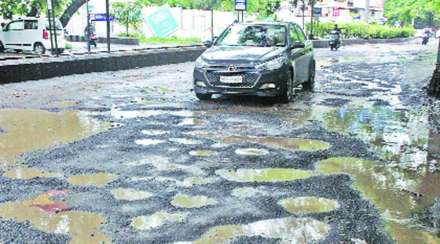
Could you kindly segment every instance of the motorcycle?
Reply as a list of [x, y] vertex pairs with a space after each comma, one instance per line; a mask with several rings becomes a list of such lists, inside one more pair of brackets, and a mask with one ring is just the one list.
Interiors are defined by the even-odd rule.
[[95, 48], [97, 47], [97, 43], [98, 39], [96, 34], [93, 33], [90, 37], [90, 38], [89, 42], [90, 46], [94, 46]]
[[334, 50], [338, 50], [339, 49], [341, 44], [340, 37], [340, 33], [336, 31], [332, 31], [331, 33], [330, 31], [330, 36], [329, 45], [332, 51]]
[[427, 33], [425, 33], [422, 38], [422, 45], [427, 45], [429, 41], [430, 37], [431, 36]]

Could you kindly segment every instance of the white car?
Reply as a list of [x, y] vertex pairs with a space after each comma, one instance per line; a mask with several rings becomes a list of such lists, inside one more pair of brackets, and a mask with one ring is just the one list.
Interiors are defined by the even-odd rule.
[[[47, 50], [51, 50], [51, 37], [48, 18], [35, 18], [28, 17], [10, 21], [9, 23], [3, 24], [0, 33], [0, 53], [7, 49], [10, 49], [18, 51], [33, 51], [39, 54], [44, 54]], [[55, 27], [57, 35], [58, 51], [60, 54], [64, 49], [65, 42], [64, 39], [64, 30], [59, 20], [56, 20], [56, 24]]]

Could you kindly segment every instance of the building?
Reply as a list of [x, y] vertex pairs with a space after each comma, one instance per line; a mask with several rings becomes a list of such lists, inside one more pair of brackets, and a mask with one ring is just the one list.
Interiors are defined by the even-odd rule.
[[[384, 0], [320, 0], [315, 6], [315, 17], [324, 22], [334, 22], [338, 23], [343, 22], [355, 22], [360, 21], [384, 23]], [[301, 4], [295, 8], [290, 5], [288, 1], [284, 1], [278, 14], [281, 19], [293, 19], [298, 22], [298, 18], [302, 19], [303, 13]], [[305, 20], [309, 22], [311, 15], [311, 11], [310, 6], [304, 6], [304, 12]]]

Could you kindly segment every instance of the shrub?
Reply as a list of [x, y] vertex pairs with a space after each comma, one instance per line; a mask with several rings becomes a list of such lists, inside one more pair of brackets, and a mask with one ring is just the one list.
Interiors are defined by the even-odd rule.
[[[401, 38], [405, 38], [413, 36], [415, 32], [414, 28], [410, 27], [395, 27], [384, 25], [373, 24], [359, 23], [344, 23], [338, 24], [342, 31], [342, 35], [346, 38], [374, 39], [384, 39]], [[334, 23], [321, 23], [318, 25], [314, 25], [313, 31], [315, 36], [322, 38], [327, 36], [332, 31], [334, 27]], [[306, 23], [306, 29], [310, 31], [310, 23]]]

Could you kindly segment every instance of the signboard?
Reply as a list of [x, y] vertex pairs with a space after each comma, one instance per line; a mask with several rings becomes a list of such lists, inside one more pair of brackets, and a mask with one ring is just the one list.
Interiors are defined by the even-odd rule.
[[[93, 13], [95, 14], [91, 14], [91, 20], [94, 21], [107, 21], [107, 14], [105, 13]], [[113, 21], [114, 20], [114, 16], [110, 16], [109, 21]]]
[[245, 0], [235, 0], [235, 10], [238, 11], [246, 11], [247, 7], [247, 1]]
[[315, 8], [314, 7], [313, 12], [314, 17], [320, 17], [322, 14], [322, 8]]
[[177, 22], [173, 15], [169, 6], [164, 6], [159, 8], [147, 17], [146, 20], [147, 23], [156, 37], [167, 37], [174, 33], [177, 30], [178, 26]]

